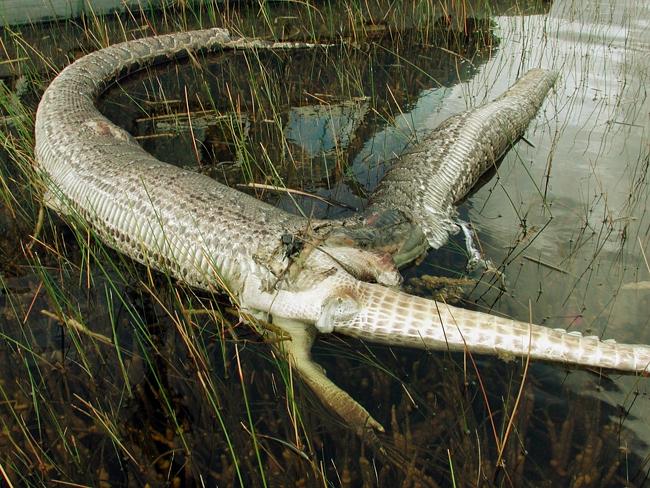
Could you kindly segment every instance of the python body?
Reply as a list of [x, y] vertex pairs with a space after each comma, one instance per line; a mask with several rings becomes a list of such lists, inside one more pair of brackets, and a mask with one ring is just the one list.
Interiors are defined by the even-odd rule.
[[[273, 322], [292, 338], [284, 343], [284, 350], [292, 364], [319, 397], [358, 430], [382, 427], [366, 410], [333, 383], [310, 358], [310, 348], [317, 333], [335, 332], [379, 343], [431, 349], [444, 349], [530, 358], [636, 373], [650, 372], [650, 346], [620, 344], [471, 311], [402, 293], [393, 288], [400, 280], [396, 265], [411, 261], [427, 246], [441, 246], [452, 228], [453, 205], [523, 132], [554, 81], [554, 74], [535, 69], [497, 101], [452, 118], [420, 142], [410, 154], [403, 157], [384, 179], [365, 213], [341, 222], [313, 221], [287, 213], [201, 175], [162, 162], [145, 152], [130, 135], [101, 115], [94, 105], [96, 97], [118, 77], [164, 58], [174, 59], [196, 50], [279, 49], [314, 46], [231, 38], [226, 30], [214, 29], [128, 41], [91, 53], [65, 68], [44, 93], [36, 117], [36, 161], [46, 183], [45, 203], [63, 215], [82, 219], [109, 245], [136, 260], [171, 275], [195, 288], [226, 291], [242, 309]], [[296, 259], [288, 258], [283, 238], [289, 234], [306, 242]]]

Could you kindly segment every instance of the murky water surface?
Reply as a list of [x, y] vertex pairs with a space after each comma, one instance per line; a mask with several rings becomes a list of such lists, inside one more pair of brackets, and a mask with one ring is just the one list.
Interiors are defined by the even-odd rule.
[[[297, 382], [291, 388], [290, 373], [253, 331], [240, 324], [224, 298], [197, 296], [91, 242], [90, 238], [49, 215], [40, 242], [27, 251], [24, 247], [36, 216], [34, 198], [17, 166], [30, 156], [9, 143], [2, 152], [4, 185], [14, 198], [5, 198], [1, 308], [0, 387], [3, 430], [0, 436], [0, 475], [17, 485], [55, 480], [105, 486], [153, 483], [219, 485], [450, 486], [453, 478], [458, 485], [549, 486], [644, 486], [649, 472], [650, 409], [649, 380], [566, 370], [560, 366], [533, 364], [527, 372], [513, 425], [507, 425], [520, 388], [524, 364], [477, 357], [476, 368], [460, 355], [429, 354], [325, 337], [315, 351], [330, 376], [386, 425], [385, 454], [367, 448]], [[354, 44], [296, 53], [225, 54], [158, 67], [122, 80], [100, 100], [101, 111], [140, 139], [145, 148], [160, 159], [196, 169], [291, 211], [319, 217], [337, 217], [361, 208], [394, 157], [449, 116], [496, 97], [530, 67], [556, 68], [561, 77], [525, 136], [459, 209], [459, 217], [474, 224], [483, 252], [506, 276], [465, 272], [466, 256], [460, 236], [405, 272], [407, 291], [443, 297], [466, 306], [625, 342], [650, 343], [650, 221], [648, 217], [650, 7], [646, 2], [569, 0], [525, 6], [502, 2], [486, 16], [469, 9], [422, 28], [405, 15], [399, 30], [367, 21]], [[34, 50], [51, 51], [59, 68], [66, 56], [77, 56], [75, 26], [97, 27], [89, 19], [26, 30], [15, 57], [32, 57]], [[242, 14], [249, 33], [265, 34], [270, 24], [287, 37], [298, 37], [307, 22], [292, 11], [270, 8]], [[0, 65], [7, 87], [31, 108], [52, 72], [17, 68], [18, 61]], [[495, 468], [505, 430], [510, 431], [502, 469]], [[5, 113], [6, 133], [21, 136], [9, 113]], [[321, 199], [285, 192], [283, 188], [300, 189]], [[125, 28], [112, 21], [103, 33]], [[5, 31], [6, 46], [15, 35]]]

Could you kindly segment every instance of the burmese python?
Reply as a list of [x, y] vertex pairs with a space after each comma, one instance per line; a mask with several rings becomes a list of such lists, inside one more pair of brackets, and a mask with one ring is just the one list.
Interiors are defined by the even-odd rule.
[[[334, 385], [308, 355], [316, 332], [337, 332], [391, 345], [509, 355], [641, 373], [649, 371], [650, 348], [643, 345], [625, 345], [470, 311], [402, 293], [389, 286], [400, 283], [396, 265], [411, 261], [427, 244], [441, 246], [452, 227], [453, 203], [463, 196], [480, 176], [524, 131], [555, 79], [555, 74], [534, 69], [499, 100], [449, 119], [399, 161], [381, 184], [365, 213], [343, 222], [313, 221], [289, 214], [201, 175], [159, 161], [142, 149], [129, 134], [101, 115], [94, 105], [96, 97], [116, 79], [149, 64], [199, 50], [317, 48], [307, 44], [265, 42], [231, 37], [224, 29], [211, 29], [128, 41], [86, 55], [63, 70], [44, 93], [36, 117], [36, 161], [47, 188], [45, 203], [65, 216], [82, 219], [110, 246], [195, 288], [226, 291], [242, 310], [264, 317], [292, 336], [283, 346], [296, 369], [323, 400], [359, 430], [382, 427], [346, 393]], [[297, 256], [287, 256], [283, 238], [289, 234], [305, 242]]]

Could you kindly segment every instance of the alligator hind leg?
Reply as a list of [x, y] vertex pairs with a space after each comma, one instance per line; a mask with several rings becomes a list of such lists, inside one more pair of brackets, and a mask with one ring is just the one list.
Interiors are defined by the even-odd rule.
[[316, 329], [311, 325], [287, 319], [274, 319], [273, 323], [291, 336], [290, 340], [280, 341], [278, 346], [287, 357], [294, 369], [325, 405], [336, 412], [349, 425], [362, 436], [369, 433], [373, 429], [384, 432], [382, 425], [373, 418], [364, 407], [359, 404], [347, 393], [336, 385], [326, 376], [322, 367], [313, 361], [311, 354], [311, 348], [316, 336]]

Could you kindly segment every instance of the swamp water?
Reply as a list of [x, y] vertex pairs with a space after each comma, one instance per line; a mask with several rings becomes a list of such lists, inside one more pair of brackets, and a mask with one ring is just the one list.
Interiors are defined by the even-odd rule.
[[[473, 486], [644, 486], [650, 467], [650, 403], [647, 379], [567, 370], [557, 365], [506, 363], [493, 358], [419, 352], [324, 336], [314, 351], [332, 379], [362, 403], [388, 428], [380, 451], [369, 448], [318, 403], [251, 328], [240, 323], [226, 298], [195, 294], [101, 246], [80, 227], [68, 227], [50, 212], [37, 242], [27, 248], [39, 209], [28, 169], [33, 108], [54, 72], [36, 53], [45, 53], [59, 70], [67, 59], [134, 30], [178, 31], [181, 22], [225, 25], [251, 35], [332, 40], [340, 30], [354, 42], [321, 50], [286, 53], [227, 53], [153, 68], [121, 81], [100, 100], [101, 111], [135, 135], [158, 158], [202, 171], [292, 211], [320, 217], [337, 217], [361, 207], [394, 157], [450, 115], [495, 97], [530, 67], [557, 68], [561, 77], [526, 134], [529, 145], [520, 141], [491, 176], [458, 208], [462, 218], [474, 224], [484, 253], [506, 275], [503, 282], [492, 274], [466, 273], [464, 245], [460, 236], [405, 272], [407, 291], [454, 301], [464, 306], [628, 342], [649, 343], [650, 221], [647, 214], [650, 104], [647, 97], [650, 7], [634, 2], [576, 0], [528, 5], [502, 2], [487, 15], [456, 1], [454, 11], [431, 5], [424, 11], [394, 11], [387, 4], [352, 12], [333, 4], [298, 7], [148, 12], [103, 19], [93, 18], [3, 32], [3, 165], [2, 255], [0, 309], [0, 477], [14, 486], [71, 483], [92, 486], [186, 485], [229, 486]], [[304, 190], [335, 204], [267, 189], [260, 185]]]

